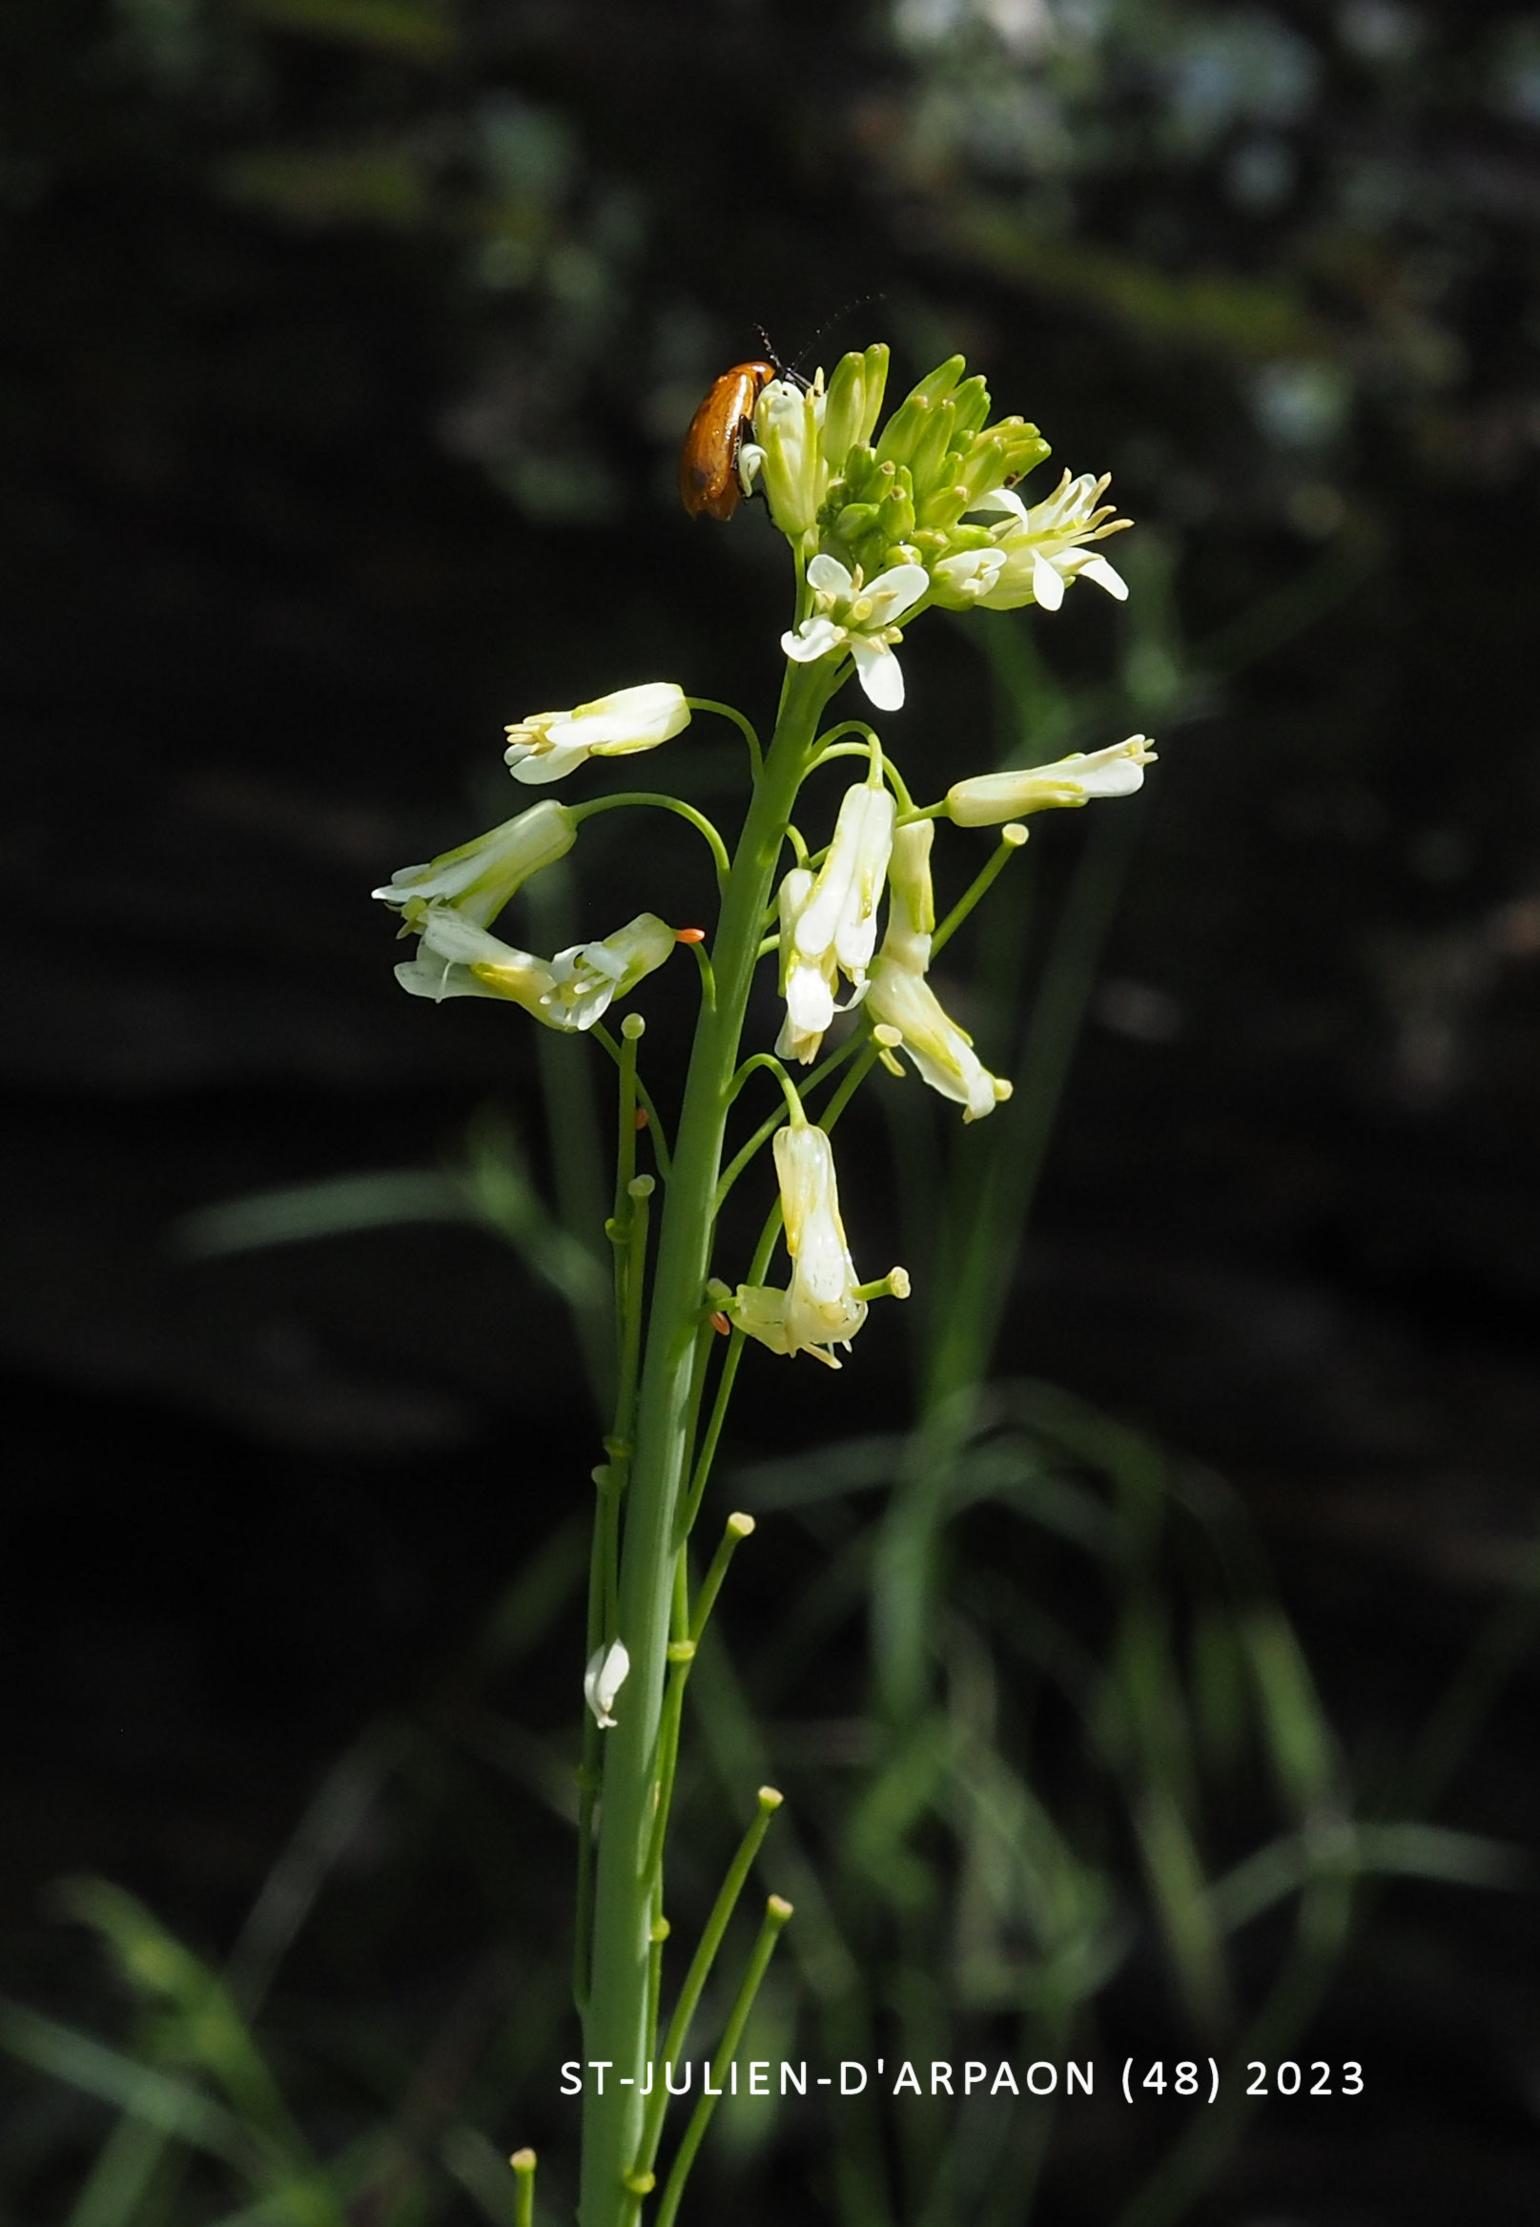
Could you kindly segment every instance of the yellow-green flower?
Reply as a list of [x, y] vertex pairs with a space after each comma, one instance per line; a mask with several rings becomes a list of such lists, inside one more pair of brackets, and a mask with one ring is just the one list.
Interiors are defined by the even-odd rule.
[[535, 713], [507, 727], [508, 745], [504, 758], [515, 778], [527, 784], [544, 784], [561, 779], [592, 756], [620, 756], [651, 749], [674, 737], [690, 722], [691, 712], [683, 691], [675, 684], [659, 682], [628, 687], [568, 710]]
[[829, 1348], [837, 1343], [847, 1348], [866, 1318], [869, 1298], [881, 1294], [906, 1297], [910, 1286], [905, 1271], [896, 1268], [877, 1286], [858, 1285], [840, 1213], [831, 1142], [824, 1130], [799, 1121], [777, 1131], [773, 1144], [791, 1272], [789, 1288], [740, 1286], [728, 1311], [739, 1328], [778, 1354], [806, 1352], [830, 1367], [841, 1366]]
[[953, 785], [946, 797], [947, 814], [956, 824], [968, 826], [993, 825], [1024, 818], [1043, 809], [1080, 807], [1093, 800], [1130, 795], [1142, 786], [1145, 766], [1157, 758], [1148, 737], [1138, 734], [1094, 753], [1074, 753], [1051, 764], [972, 777]]
[[903, 1072], [895, 1054], [902, 1048], [928, 1086], [964, 1108], [965, 1123], [985, 1117], [1012, 1092], [1008, 1081], [991, 1075], [974, 1052], [970, 1035], [948, 1016], [927, 980], [934, 926], [934, 907], [929, 858], [934, 832], [932, 821], [914, 821], [897, 830], [890, 873], [890, 914], [883, 945], [871, 969], [865, 1004], [890, 1071]]

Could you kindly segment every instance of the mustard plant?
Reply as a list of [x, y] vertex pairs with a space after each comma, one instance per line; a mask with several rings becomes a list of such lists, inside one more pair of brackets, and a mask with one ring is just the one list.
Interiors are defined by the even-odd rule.
[[[1103, 545], [1128, 524], [1105, 499], [1108, 478], [1069, 474], [1034, 504], [1017, 487], [1050, 453], [1037, 428], [1016, 415], [993, 419], [987, 385], [956, 356], [937, 366], [883, 422], [888, 349], [879, 345], [845, 355], [829, 380], [767, 382], [733, 467], [790, 545], [793, 599], [780, 696], [768, 742], [742, 711], [654, 680], [510, 723], [504, 757], [516, 784], [567, 788], [426, 865], [404, 869], [376, 892], [415, 944], [396, 977], [414, 997], [500, 999], [540, 1026], [599, 1043], [617, 1070], [617, 1151], [609, 1240], [614, 1254], [615, 1399], [596, 1487], [582, 1687], [584, 1741], [579, 1775], [575, 1987], [587, 2067], [604, 2069], [583, 2091], [580, 2227], [672, 2227], [714, 2100], [701, 2095], [665, 2166], [666, 2066], [681, 2059], [729, 1923], [782, 1797], [761, 1787], [728, 1876], [681, 1978], [673, 1982], [665, 1891], [669, 1812], [690, 1671], [732, 1558], [754, 1523], [729, 1512], [702, 1574], [690, 1555], [744, 1349], [840, 1368], [879, 1298], [908, 1296], [903, 1267], [863, 1279], [842, 1219], [832, 1131], [873, 1070], [916, 1075], [975, 1123], [1010, 1096], [930, 984], [931, 962], [1026, 840], [1030, 815], [1136, 791], [1153, 754], [1143, 734], [1024, 771], [980, 772], [921, 804], [888, 740], [903, 709], [906, 634], [927, 610], [1055, 612], [1079, 580], [1127, 595]], [[529, 880], [579, 846], [587, 819], [614, 809], [669, 811], [709, 847], [720, 902], [709, 932], [645, 911], [607, 934], [546, 956], [526, 949], [498, 926]], [[728, 719], [745, 742], [745, 811], [732, 841], [688, 799], [659, 789], [581, 796], [594, 762], [678, 744], [697, 716]], [[644, 1014], [630, 1003], [684, 948], [694, 953], [695, 1034], [670, 1130], [641, 1066]], [[941, 821], [961, 830], [998, 829], [994, 845], [938, 925], [931, 854]], [[730, 2064], [790, 1905], [774, 1893], [717, 2046], [715, 2066]], [[746, 1262], [721, 1257], [717, 1225], [729, 1191], [751, 1177], [765, 1192], [764, 1231]], [[812, 773], [842, 759], [852, 763], [831, 827], [808, 824], [802, 792]], [[773, 970], [780, 1002], [773, 1047], [749, 1021], [756, 982]], [[515, 2156], [519, 2217], [533, 2216], [535, 2159]], [[853, 681], [867, 711], [830, 711]], [[751, 1090], [768, 1089], [769, 1108], [745, 1112]]]

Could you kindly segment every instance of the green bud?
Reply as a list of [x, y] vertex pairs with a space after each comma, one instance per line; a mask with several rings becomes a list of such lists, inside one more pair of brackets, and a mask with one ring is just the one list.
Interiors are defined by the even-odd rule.
[[956, 482], [964, 491], [965, 507], [1002, 484], [1008, 468], [1009, 443], [996, 429], [976, 437], [967, 453], [960, 459], [956, 473]]
[[876, 530], [887, 544], [906, 541], [915, 529], [915, 505], [907, 474], [900, 474], [880, 504]]
[[975, 433], [983, 429], [988, 421], [990, 398], [988, 387], [982, 376], [974, 375], [958, 385], [952, 398], [956, 409], [959, 431], [964, 434]]
[[880, 410], [888, 366], [888, 349], [879, 343], [862, 352], [851, 352], [841, 359], [829, 384], [823, 431], [824, 455], [832, 472], [840, 472], [852, 447], [868, 445]]
[[1028, 473], [1051, 455], [1051, 446], [1042, 436], [1036, 426], [1014, 415], [998, 421], [989, 431], [1005, 442], [1007, 480], [1012, 482]]
[[963, 357], [957, 356], [941, 365], [916, 386], [885, 427], [877, 445], [878, 458], [901, 464], [912, 464], [914, 453], [933, 406], [949, 395], [965, 367]]
[[923, 508], [925, 497], [933, 483], [942, 475], [944, 465], [956, 435], [956, 404], [950, 397], [929, 406], [929, 414], [918, 439], [911, 465], [917, 503]]
[[833, 473], [841, 472], [850, 449], [860, 440], [866, 401], [866, 357], [858, 352], [849, 352], [837, 364], [828, 386], [823, 429], [823, 445], [825, 457]]
[[887, 345], [879, 343], [871, 346], [865, 351], [866, 373], [864, 396], [865, 405], [861, 426], [855, 437], [862, 445], [869, 445], [881, 412], [889, 366], [890, 352]]
[[838, 512], [832, 522], [831, 531], [833, 536], [850, 545], [868, 534], [876, 527], [880, 506], [874, 502], [845, 504]]
[[927, 529], [945, 532], [960, 518], [968, 500], [966, 488], [960, 481], [954, 481], [934, 487], [922, 508], [921, 522]]
[[915, 385], [906, 401], [923, 399], [929, 401], [937, 401], [953, 392], [965, 369], [965, 358], [957, 355], [948, 359]]

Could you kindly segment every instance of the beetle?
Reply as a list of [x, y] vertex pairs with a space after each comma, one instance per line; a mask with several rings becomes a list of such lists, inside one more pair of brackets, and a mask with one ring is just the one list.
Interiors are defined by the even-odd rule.
[[681, 451], [678, 472], [679, 493], [686, 512], [695, 518], [705, 516], [724, 522], [732, 516], [743, 496], [738, 471], [740, 449], [761, 393], [770, 382], [783, 374], [775, 360], [757, 359], [737, 364], [717, 377], [691, 419]]

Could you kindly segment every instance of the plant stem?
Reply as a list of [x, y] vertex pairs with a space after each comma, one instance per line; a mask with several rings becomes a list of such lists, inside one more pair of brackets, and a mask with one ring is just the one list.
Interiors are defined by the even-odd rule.
[[734, 2062], [747, 2020], [780, 1934], [792, 1914], [792, 1906], [779, 1896], [771, 1896], [750, 1962], [712, 2064], [710, 2087], [698, 2102], [685, 2131], [665, 2186], [658, 2216], [658, 2227], [673, 2227], [688, 2176], [713, 2115], [728, 2072]]
[[661, 1229], [638, 1405], [634, 1463], [627, 1489], [617, 1622], [631, 1661], [616, 1725], [605, 1735], [591, 1987], [585, 2023], [585, 2054], [606, 2064], [603, 2090], [585, 2096], [579, 2227], [618, 2227], [628, 2198], [624, 2179], [640, 2147], [644, 2104], [639, 2086], [650, 2051], [647, 2012], [651, 1920], [646, 1866], [658, 1789], [659, 1739], [674, 1569], [676, 1512], [688, 1460], [695, 1353], [731, 1088], [757, 955], [761, 920], [818, 721], [838, 676], [812, 664], [788, 668], [775, 732], [732, 861], [712, 956], [717, 996], [699, 1015], [681, 1109]]

